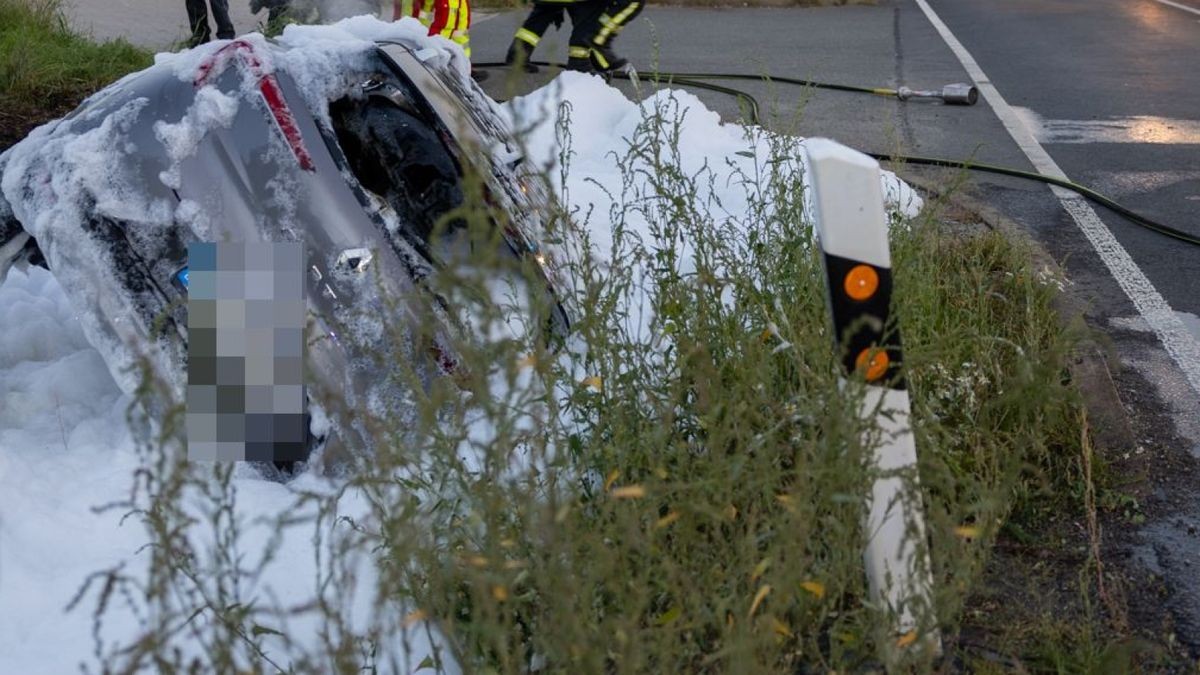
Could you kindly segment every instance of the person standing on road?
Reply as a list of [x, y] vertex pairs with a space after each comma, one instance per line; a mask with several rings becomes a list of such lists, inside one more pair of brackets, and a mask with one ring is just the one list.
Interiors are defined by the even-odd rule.
[[541, 38], [551, 25], [561, 27], [564, 14], [571, 18], [572, 30], [569, 42], [569, 68], [580, 70], [590, 70], [589, 45], [591, 31], [598, 30], [599, 8], [603, 6], [603, 0], [534, 0], [529, 15], [516, 33], [505, 58], [505, 64], [514, 65], [520, 62], [527, 72], [537, 72], [538, 68], [529, 62]]
[[551, 24], [561, 26], [564, 12], [571, 17], [572, 29], [569, 44], [567, 68], [572, 70], [607, 73], [627, 67], [628, 61], [612, 52], [611, 43], [621, 29], [635, 18], [644, 4], [644, 0], [535, 0], [530, 14], [517, 32], [506, 56], [505, 62], [510, 65], [523, 61], [527, 72], [537, 72], [537, 67], [527, 64], [532, 53]]
[[467, 58], [470, 59], [469, 31], [471, 15], [470, 0], [394, 0], [393, 20], [398, 20], [407, 16], [416, 18], [429, 28], [428, 36], [439, 35], [449, 39], [461, 46]]
[[192, 36], [188, 43], [191, 48], [211, 40], [211, 32], [208, 20], [208, 7], [210, 4], [217, 31], [217, 39], [233, 39], [236, 35], [234, 27], [229, 15], [228, 0], [206, 0], [190, 0], [186, 0], [186, 10], [188, 14]]
[[[469, 38], [469, 31], [471, 20], [470, 0], [393, 0], [393, 21], [407, 17], [415, 18], [428, 27], [428, 36], [439, 35], [459, 44], [469, 62], [471, 57]], [[470, 76], [478, 82], [487, 79], [487, 72], [472, 67]]]
[[604, 72], [625, 69], [628, 65], [628, 60], [617, 55], [612, 49], [612, 43], [624, 27], [631, 23], [644, 9], [645, 0], [612, 0], [607, 9], [599, 18], [599, 28], [592, 40], [591, 49], [591, 58], [598, 69]]

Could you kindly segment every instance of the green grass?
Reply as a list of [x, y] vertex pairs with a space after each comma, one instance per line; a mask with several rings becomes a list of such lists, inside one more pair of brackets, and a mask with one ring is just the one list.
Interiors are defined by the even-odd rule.
[[[629, 259], [647, 255], [665, 362], [648, 368], [645, 346], [622, 329], [612, 296], [636, 281], [625, 265], [598, 270], [585, 262], [572, 271], [586, 300], [579, 327], [603, 390], [577, 386], [567, 404], [582, 428], [543, 430], [531, 445], [575, 448], [545, 472], [567, 483], [540, 488], [474, 480], [453, 515], [475, 527], [442, 530], [426, 550], [392, 546], [396, 560], [419, 560], [405, 587], [424, 589], [422, 606], [453, 623], [482, 665], [513, 673], [534, 653], [563, 670], [653, 672], [786, 672], [806, 666], [861, 670], [876, 662], [882, 617], [864, 604], [859, 500], [869, 481], [854, 389], [839, 390], [826, 325], [823, 278], [794, 173], [752, 184], [762, 210], [776, 216], [725, 230], [695, 201], [697, 178], [683, 175], [672, 165], [669, 122], [649, 119], [633, 150], [656, 166], [654, 189], [624, 196], [655, 221], [659, 242], [626, 242]], [[1055, 291], [1030, 265], [1027, 249], [997, 233], [951, 234], [931, 216], [895, 230], [896, 302], [903, 331], [934, 551], [937, 616], [951, 635], [965, 597], [978, 581], [996, 530], [1016, 505], [1036, 495], [1044, 480], [1056, 484], [1079, 450], [1076, 398], [1064, 381], [1064, 357], [1069, 345], [1049, 304]], [[691, 242], [708, 262], [686, 277], [667, 251], [679, 240]], [[444, 456], [459, 440], [451, 431], [450, 446], [433, 440], [425, 451]], [[784, 145], [772, 162], [785, 167], [797, 149]], [[582, 473], [604, 479], [580, 486], [567, 481]], [[927, 654], [914, 653], [914, 666], [929, 665]], [[612, 214], [618, 231], [628, 212]], [[548, 367], [543, 378], [566, 378]], [[492, 452], [520, 444], [512, 438]]]
[[[880, 645], [880, 615], [864, 605], [859, 499], [868, 483], [855, 393], [839, 391], [826, 326], [823, 283], [809, 228], [799, 212], [795, 176], [758, 188], [783, 216], [727, 233], [694, 207], [695, 184], [663, 158], [655, 195], [629, 195], [632, 204], [654, 199], [664, 251], [678, 238], [693, 243], [711, 263], [681, 278], [672, 259], [650, 252], [658, 267], [651, 281], [666, 357], [655, 369], [644, 366], [646, 348], [620, 329], [610, 295], [633, 280], [625, 269], [574, 269], [588, 299], [580, 326], [603, 390], [580, 387], [569, 401], [582, 430], [546, 430], [533, 444], [576, 448], [546, 475], [604, 477], [602, 483], [539, 488], [475, 481], [454, 516], [476, 526], [439, 532], [443, 542], [419, 551], [393, 545], [396, 560], [419, 560], [405, 587], [424, 589], [422, 606], [451, 622], [483, 665], [514, 673], [535, 653], [562, 670], [650, 672], [788, 672], [806, 666], [857, 670], [874, 664]], [[1067, 343], [1049, 303], [1054, 293], [1029, 266], [1028, 251], [997, 233], [955, 235], [930, 218], [896, 230], [897, 306], [906, 343], [924, 487], [934, 546], [937, 615], [949, 634], [982, 570], [996, 527], [1078, 452], [1075, 396], [1062, 380]], [[427, 452], [444, 455], [450, 448], [432, 442]], [[731, 289], [733, 305], [720, 301], [722, 289]], [[648, 142], [640, 151], [671, 153]], [[915, 666], [928, 665], [928, 655], [916, 653]], [[547, 504], [544, 493], [563, 496]]]
[[[874, 425], [858, 418], [862, 388], [840, 386], [828, 328], [820, 259], [804, 214], [794, 141], [779, 139], [761, 176], [743, 176], [752, 215], [742, 222], [723, 222], [697, 197], [711, 173], [682, 174], [677, 163], [677, 128], [668, 109], [648, 114], [625, 158], [612, 158], [630, 174], [611, 214], [592, 214], [614, 228], [617, 251], [608, 265], [586, 252], [585, 232], [551, 213], [570, 255], [567, 273], [577, 312], [572, 352], [584, 354], [582, 370], [549, 353], [537, 337], [462, 346], [467, 376], [414, 397], [415, 424], [379, 423], [369, 459], [354, 466], [348, 489], [369, 496], [371, 516], [326, 533], [337, 560], [354, 553], [374, 555], [381, 574], [377, 622], [365, 633], [340, 632], [325, 645], [292, 645], [280, 658], [305, 672], [332, 661], [347, 669], [368, 668], [403, 641], [409, 622], [383, 616], [427, 617], [454, 638], [457, 658], [471, 672], [520, 673], [539, 662], [550, 672], [794, 672], [805, 669], [858, 671], [878, 667], [881, 648], [894, 642], [884, 614], [867, 604], [862, 563], [862, 498], [874, 475], [865, 462]], [[1015, 513], [1046, 501], [1046, 487], [1070, 495], [1081, 455], [1079, 402], [1065, 375], [1070, 342], [1052, 308], [1055, 281], [1034, 267], [1026, 245], [985, 229], [947, 229], [934, 203], [922, 218], [893, 226], [897, 313], [903, 337], [932, 549], [936, 622], [952, 645], [968, 598], [978, 591], [997, 531]], [[232, 552], [237, 532], [218, 526], [220, 546], [207, 551], [180, 542], [190, 525], [178, 507], [190, 493], [219, 514], [228, 502], [228, 471], [187, 465], [178, 439], [146, 453], [159, 484], [147, 484], [138, 501], [162, 554], [139, 585], [151, 610], [178, 620], [195, 611], [221, 618], [204, 630], [213, 668], [263, 662], [254, 626], [279, 626], [283, 618], [239, 595]], [[620, 312], [622, 295], [639, 285], [656, 311], [650, 346]], [[174, 636], [151, 629], [111, 666], [168, 657]], [[470, 278], [446, 275], [441, 292], [464, 301], [490, 297]], [[930, 670], [934, 656], [914, 646], [900, 652], [906, 669]], [[461, 214], [484, 233], [495, 213], [476, 201]], [[334, 602], [307, 608], [334, 627], [345, 608]], [[327, 583], [332, 598], [347, 597], [355, 581], [335, 574]], [[686, 268], [674, 252], [684, 240], [699, 254], [696, 269]], [[322, 505], [323, 523], [337, 522], [334, 500], [308, 494]], [[503, 307], [479, 301], [476, 316], [500, 321]], [[648, 239], [628, 233], [634, 216], [654, 224]], [[180, 607], [173, 598], [204, 587], [204, 600]], [[483, 457], [474, 470], [460, 460], [465, 452]], [[481, 438], [478, 419], [495, 431]], [[405, 369], [394, 359], [385, 372]]]
[[0, 100], [23, 106], [74, 101], [130, 72], [147, 67], [152, 61], [152, 53], [120, 40], [99, 44], [70, 30], [61, 12], [61, 0], [0, 0]]

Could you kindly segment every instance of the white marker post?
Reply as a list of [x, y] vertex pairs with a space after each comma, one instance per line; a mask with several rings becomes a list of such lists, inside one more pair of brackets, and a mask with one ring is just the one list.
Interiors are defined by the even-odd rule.
[[[879, 164], [865, 155], [826, 139], [805, 140], [813, 210], [827, 279], [828, 302], [833, 320], [835, 348], [842, 352], [843, 378], [863, 377], [867, 382], [862, 414], [874, 418], [882, 437], [871, 457], [873, 469], [881, 473], [867, 500], [865, 564], [871, 601], [893, 616], [893, 634], [885, 660], [893, 662], [898, 650], [913, 642], [913, 631], [920, 631], [925, 645], [940, 652], [940, 638], [934, 625], [920, 625], [918, 612], [924, 606], [932, 619], [932, 582], [923, 509], [916, 483], [916, 448], [909, 421], [911, 404], [900, 369], [902, 354], [898, 329], [889, 323], [892, 288], [891, 259]], [[913, 476], [913, 483], [907, 486], [899, 471]]]

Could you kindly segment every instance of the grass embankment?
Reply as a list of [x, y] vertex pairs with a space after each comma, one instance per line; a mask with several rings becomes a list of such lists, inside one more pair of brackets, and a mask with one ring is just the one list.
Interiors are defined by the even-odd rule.
[[[380, 433], [374, 454], [348, 487], [371, 496], [372, 518], [329, 532], [338, 508], [325, 496], [320, 530], [342, 555], [365, 552], [379, 560], [378, 620], [365, 630], [342, 621], [355, 577], [330, 571], [319, 603], [289, 597], [281, 614], [242, 594], [241, 548], [271, 546], [271, 541], [241, 542], [229, 522], [231, 473], [177, 462], [180, 454], [148, 453], [138, 501], [155, 545], [146, 580], [115, 573], [103, 594], [120, 593], [156, 618], [145, 634], [101, 654], [115, 669], [175, 662], [174, 646], [212, 645], [201, 657], [213, 670], [265, 670], [280, 662], [304, 673], [382, 665], [421, 617], [436, 621], [460, 646], [455, 657], [472, 671], [526, 672], [532, 664], [553, 672], [796, 672], [871, 668], [885, 635], [880, 614], [864, 602], [862, 498], [873, 476], [865, 463], [872, 428], [856, 416], [860, 389], [839, 387], [828, 331], [822, 273], [794, 164], [797, 148], [785, 142], [774, 148], [769, 175], [745, 176], [749, 219], [727, 224], [695, 199], [705, 174], [684, 174], [675, 163], [671, 117], [649, 115], [621, 163], [631, 172], [619, 208], [608, 214], [619, 248], [608, 265], [585, 253], [572, 258], [567, 271], [577, 305], [576, 340], [588, 378], [531, 344], [517, 341], [465, 349], [470, 398], [445, 389], [417, 401], [419, 426]], [[1034, 267], [1027, 247], [995, 232], [948, 230], [932, 207], [922, 218], [893, 228], [896, 292], [932, 547], [936, 615], [953, 664], [982, 667], [956, 641], [973, 596], [980, 594], [993, 543], [1007, 523], [1029, 532], [1047, 510], [1083, 512], [1089, 465], [1077, 399], [1065, 375], [1070, 344], [1052, 307], [1056, 280]], [[69, 32], [49, 1], [0, 0], [0, 97], [30, 106], [78, 97], [148, 62], [150, 56], [123, 43], [96, 45]], [[1070, 665], [1101, 653], [1091, 615], [1078, 615], [1075, 630], [1032, 639], [1034, 648], [1050, 646]], [[210, 502], [218, 547], [200, 551], [183, 536], [195, 526], [183, 505]], [[328, 626], [320, 642], [272, 642], [284, 621], [308, 613]], [[620, 299], [638, 287], [654, 310], [650, 343], [631, 326]], [[544, 387], [513, 387], [501, 398], [480, 378], [497, 371], [536, 372]], [[700, 255], [691, 267], [674, 254], [684, 240]], [[653, 224], [647, 238], [627, 234], [634, 217]], [[1019, 661], [1030, 640], [1003, 646]], [[914, 667], [929, 668], [932, 656], [913, 651]], [[460, 460], [464, 449], [483, 458], [469, 465]], [[1024, 579], [1020, 560], [1008, 576]]]
[[[878, 613], [864, 604], [860, 499], [870, 481], [854, 389], [839, 390], [828, 332], [822, 271], [809, 224], [802, 215], [796, 173], [752, 184], [767, 219], [724, 229], [713, 215], [696, 207], [696, 180], [671, 165], [669, 148], [654, 147], [655, 119], [634, 146], [659, 177], [648, 191], [626, 195], [655, 225], [655, 241], [624, 240], [626, 256], [613, 268], [573, 268], [585, 300], [579, 325], [599, 386], [563, 382], [551, 366], [541, 376], [575, 391], [567, 403], [578, 426], [504, 438], [486, 453], [497, 466], [512, 448], [572, 448], [543, 470], [544, 483], [505, 484], [498, 476], [450, 481], [471, 487], [454, 507], [457, 525], [437, 532], [425, 548], [394, 544], [412, 537], [381, 536], [395, 561], [419, 561], [402, 587], [419, 589], [420, 607], [449, 621], [481, 664], [516, 673], [536, 654], [557, 669], [582, 672], [795, 672], [810, 667], [855, 671], [872, 666], [885, 636]], [[1078, 476], [1080, 425], [1075, 396], [1063, 379], [1068, 342], [1051, 307], [1054, 281], [1031, 266], [1028, 250], [996, 233], [952, 234], [931, 215], [894, 231], [896, 305], [903, 331], [933, 550], [937, 616], [951, 646], [968, 598], [979, 586], [992, 542], [1013, 511]], [[630, 334], [616, 296], [643, 282], [657, 312], [652, 346]], [[686, 273], [670, 252], [685, 240], [702, 253], [696, 270]], [[449, 445], [430, 442], [425, 452], [444, 457], [464, 438], [451, 432]], [[797, 148], [783, 147], [771, 162], [784, 167]], [[645, 280], [631, 269], [639, 255], [651, 275]], [[929, 654], [913, 653], [913, 666], [930, 667]], [[503, 430], [518, 427], [503, 413], [495, 422]], [[613, 223], [619, 230], [630, 213], [617, 213]]]
[[[255, 606], [234, 588], [236, 549], [263, 544], [225, 539], [216, 550], [183, 549], [151, 566], [149, 611], [179, 621], [196, 612], [221, 618], [205, 630], [205, 644], [228, 645], [210, 656], [214, 669], [259, 662], [262, 650], [291, 664], [338, 663], [341, 669], [371, 668], [401, 648], [424, 619], [433, 621], [456, 642], [455, 660], [472, 672], [754, 672], [863, 671], [878, 667], [881, 647], [898, 644], [883, 613], [869, 605], [861, 557], [863, 498], [875, 476], [865, 460], [877, 439], [873, 423], [858, 418], [862, 388], [840, 386], [828, 328], [821, 260], [805, 213], [795, 142], [781, 139], [756, 176], [743, 176], [748, 209], [732, 221], [700, 197], [711, 172], [683, 173], [669, 109], [648, 114], [624, 158], [612, 158], [629, 173], [612, 211], [597, 215], [615, 234], [612, 256], [574, 248], [565, 270], [577, 315], [570, 354], [550, 355], [533, 332], [525, 339], [465, 345], [458, 387], [442, 382], [413, 398], [415, 424], [377, 423], [369, 458], [353, 471], [348, 490], [367, 495], [371, 513], [323, 536], [339, 552], [375, 555], [380, 573], [376, 623], [324, 645], [270, 643], [253, 628], [281, 626], [286, 616]], [[897, 313], [902, 328], [936, 587], [932, 608], [953, 664], [973, 664], [975, 656], [957, 641], [971, 597], [982, 590], [992, 545], [1014, 514], [1080, 509], [1081, 413], [1065, 372], [1070, 343], [1052, 307], [1057, 281], [1032, 265], [1029, 249], [994, 231], [949, 231], [932, 207], [923, 218], [893, 226]], [[185, 494], [210, 495], [213, 514], [225, 507], [229, 473], [179, 463], [156, 464], [171, 476], [140, 498], [153, 532], [178, 546]], [[167, 655], [177, 637], [150, 630], [114, 666]], [[935, 657], [901, 635], [902, 669], [933, 670]], [[350, 608], [338, 601], [303, 605], [330, 626]], [[443, 289], [448, 298], [495, 297], [465, 278]], [[352, 598], [353, 577], [331, 576], [325, 588], [331, 598]], [[171, 598], [201, 587], [219, 601], [176, 606]], [[475, 308], [477, 322], [505, 322], [500, 309], [485, 302]], [[1093, 644], [1067, 640], [1054, 645], [1070, 659]], [[337, 501], [325, 498], [320, 523], [336, 522]], [[1093, 615], [1076, 613], [1082, 633], [1092, 638]], [[464, 215], [485, 228], [484, 207], [477, 205]], [[644, 328], [635, 315], [643, 307], [654, 309]], [[146, 457], [182, 456], [180, 446]], [[1016, 565], [1005, 571], [1020, 584], [1024, 571]], [[567, 242], [587, 230], [567, 230]]]
[[98, 44], [70, 30], [61, 11], [61, 0], [0, 0], [0, 149], [5, 148], [23, 137], [32, 127], [65, 113], [77, 105], [81, 98], [125, 74], [149, 66], [153, 55], [122, 40]]

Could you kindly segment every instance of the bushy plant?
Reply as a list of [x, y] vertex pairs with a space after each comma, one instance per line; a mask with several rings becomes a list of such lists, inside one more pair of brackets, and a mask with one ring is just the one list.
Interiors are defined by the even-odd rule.
[[[859, 415], [861, 383], [841, 384], [827, 320], [821, 262], [805, 207], [799, 141], [773, 135], [755, 175], [739, 174], [748, 207], [731, 217], [712, 196], [713, 167], [685, 170], [680, 160], [680, 110], [663, 96], [649, 109], [618, 163], [626, 173], [610, 213], [564, 212], [569, 195], [546, 217], [549, 249], [557, 259], [575, 326], [566, 344], [554, 344], [534, 319], [545, 301], [529, 268], [482, 254], [429, 280], [472, 327], [461, 342], [458, 375], [423, 387], [401, 362], [392, 376], [411, 379], [413, 413], [402, 421], [372, 418], [370, 456], [350, 456], [333, 482], [306, 475], [291, 483], [295, 508], [250, 520], [235, 505], [239, 484], [229, 467], [188, 464], [178, 427], [160, 425], [128, 503], [150, 532], [153, 559], [141, 570], [110, 570], [91, 580], [101, 599], [97, 624], [120, 601], [144, 616], [138, 640], [98, 644], [97, 655], [115, 671], [147, 666], [255, 671], [399, 670], [457, 665], [470, 672], [784, 672], [872, 668], [887, 632], [884, 612], [867, 602], [861, 557], [863, 500], [873, 476], [865, 461], [878, 435]], [[1062, 379], [1066, 342], [1051, 307], [1054, 288], [1035, 272], [1023, 247], [995, 232], [952, 233], [939, 224], [936, 205], [915, 221], [894, 217], [895, 309], [903, 335], [920, 459], [920, 492], [929, 517], [937, 624], [951, 635], [997, 530], [1014, 506], [1076, 451], [1079, 436], [1074, 395]], [[264, 597], [263, 570], [280, 560], [286, 533], [312, 532], [315, 576], [312, 597]], [[507, 219], [471, 188], [467, 205], [451, 216], [475, 251], [499, 251], [496, 225]], [[606, 222], [612, 245], [596, 246], [585, 222]], [[935, 655], [912, 647], [912, 667], [928, 668]], [[563, 136], [560, 171], [571, 171], [571, 140]]]

